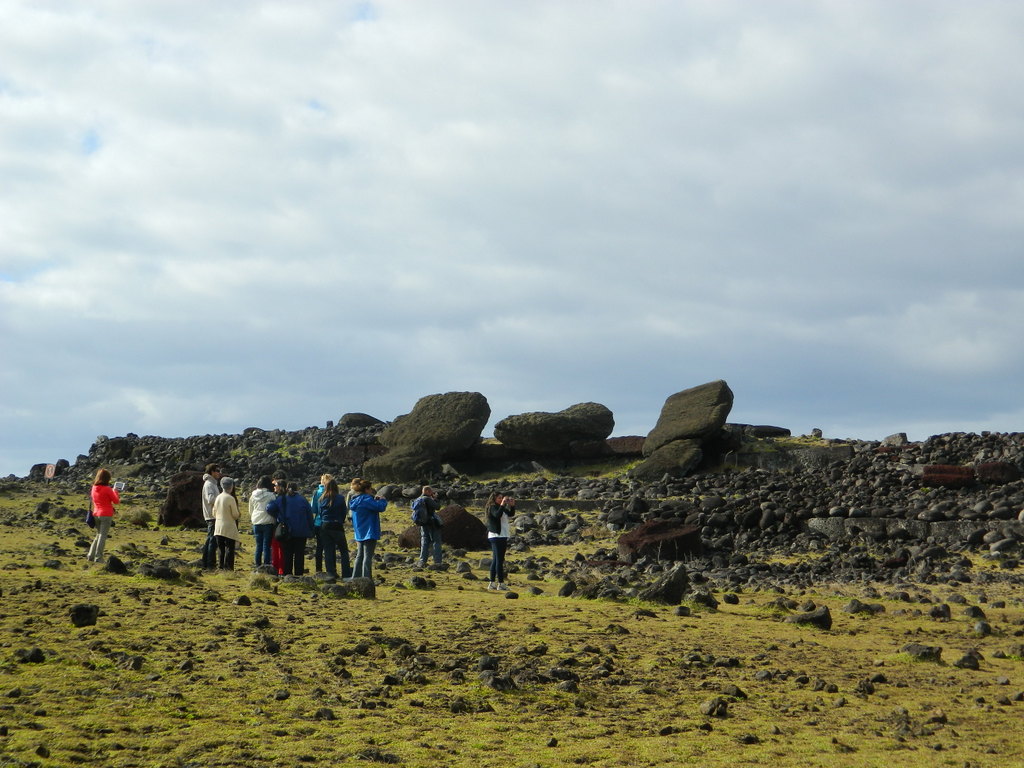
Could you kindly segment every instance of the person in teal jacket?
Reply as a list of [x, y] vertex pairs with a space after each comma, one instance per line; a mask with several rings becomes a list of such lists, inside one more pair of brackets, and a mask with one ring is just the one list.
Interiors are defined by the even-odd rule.
[[347, 498], [357, 550], [353, 568], [353, 578], [372, 578], [372, 562], [377, 542], [381, 536], [380, 513], [387, 508], [387, 500], [377, 495], [370, 482], [356, 477], [350, 485], [351, 490]]

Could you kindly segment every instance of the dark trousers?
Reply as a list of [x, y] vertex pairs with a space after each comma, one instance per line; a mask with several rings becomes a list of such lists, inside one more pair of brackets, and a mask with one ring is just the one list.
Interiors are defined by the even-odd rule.
[[343, 524], [325, 524], [319, 529], [323, 548], [324, 563], [326, 572], [331, 576], [338, 577], [337, 558], [336, 553], [340, 553], [341, 567], [341, 577], [348, 578], [352, 575], [349, 552]]
[[219, 568], [223, 570], [234, 570], [235, 550], [236, 543], [234, 539], [223, 536], [215, 536], [218, 552]]
[[283, 565], [283, 575], [293, 575], [300, 576], [304, 574], [304, 556], [306, 544], [306, 538], [291, 537], [281, 543], [282, 552], [284, 560]]
[[493, 582], [504, 582], [505, 578], [505, 556], [507, 548], [508, 539], [504, 537], [489, 538], [492, 555], [492, 560], [490, 570], [490, 580]]
[[207, 537], [203, 547], [202, 564], [204, 569], [213, 569], [217, 567], [217, 545], [214, 534], [215, 526], [215, 520], [211, 519], [206, 521], [207, 527]]

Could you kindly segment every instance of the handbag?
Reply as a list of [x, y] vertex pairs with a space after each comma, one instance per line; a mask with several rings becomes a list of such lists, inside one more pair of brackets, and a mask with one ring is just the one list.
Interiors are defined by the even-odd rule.
[[95, 527], [94, 509], [91, 505], [87, 513], [85, 519], [86, 524], [91, 528]]
[[282, 521], [276, 524], [273, 533], [274, 538], [280, 541], [287, 541], [290, 537], [290, 532], [286, 523]]

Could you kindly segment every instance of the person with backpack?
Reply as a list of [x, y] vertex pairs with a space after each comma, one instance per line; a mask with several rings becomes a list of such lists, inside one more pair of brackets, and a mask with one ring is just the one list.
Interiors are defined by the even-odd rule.
[[377, 495], [370, 481], [355, 477], [351, 484], [351, 491], [348, 495], [348, 507], [351, 513], [352, 525], [357, 547], [356, 557], [353, 566], [353, 578], [372, 578], [372, 564], [377, 542], [381, 536], [380, 513], [386, 509], [387, 500]]
[[412, 522], [420, 528], [421, 544], [418, 566], [422, 568], [427, 566], [428, 557], [433, 553], [433, 568], [438, 571], [443, 567], [442, 560], [442, 537], [441, 532], [443, 523], [437, 513], [440, 507], [436, 492], [431, 486], [423, 486], [421, 493], [412, 503]]

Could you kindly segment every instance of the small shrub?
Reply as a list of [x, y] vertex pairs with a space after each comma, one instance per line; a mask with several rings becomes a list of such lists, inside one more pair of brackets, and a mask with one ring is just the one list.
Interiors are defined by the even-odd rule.
[[120, 519], [125, 523], [141, 528], [146, 527], [153, 521], [153, 517], [149, 511], [145, 510], [132, 509], [124, 512], [120, 515]]
[[257, 589], [267, 591], [273, 591], [273, 583], [270, 577], [265, 574], [255, 573], [250, 575], [248, 583], [251, 589]]

